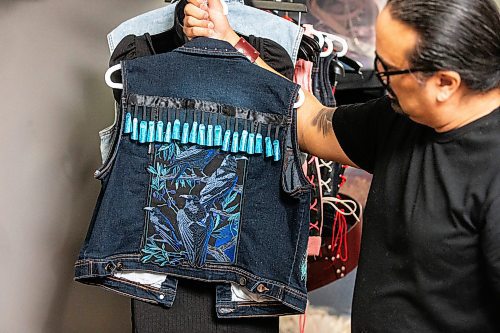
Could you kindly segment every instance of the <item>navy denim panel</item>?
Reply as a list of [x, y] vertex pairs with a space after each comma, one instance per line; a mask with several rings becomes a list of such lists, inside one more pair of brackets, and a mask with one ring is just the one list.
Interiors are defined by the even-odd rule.
[[[241, 131], [247, 123], [260, 123], [265, 130], [272, 123], [273, 138], [277, 139], [283, 152], [282, 161], [274, 161], [261, 155], [231, 154], [214, 148], [174, 143], [140, 144], [128, 135], [120, 134], [110, 159], [98, 174], [103, 187], [88, 234], [76, 265], [75, 278], [81, 282], [98, 285], [134, 297], [169, 306], [175, 294], [175, 282], [156, 289], [114, 277], [115, 272], [153, 272], [166, 274], [171, 282], [181, 277], [216, 283], [228, 287], [230, 282], [237, 283], [252, 292], [272, 298], [271, 302], [233, 302], [222, 294], [217, 303], [218, 317], [277, 315], [304, 312], [307, 299], [305, 283], [307, 238], [308, 232], [309, 186], [300, 171], [296, 133], [296, 117], [293, 106], [299, 86], [250, 63], [228, 43], [200, 37], [172, 52], [123, 62], [122, 67], [125, 88], [120, 119], [123, 127], [125, 111], [138, 109], [139, 122], [145, 116], [146, 120], [166, 122], [175, 118], [193, 124], [195, 113], [199, 122], [204, 114], [205, 122], [228, 122], [233, 129], [237, 121]], [[224, 194], [224, 199], [215, 195], [213, 203], [207, 199], [206, 189], [213, 174], [237, 172], [237, 181]], [[184, 158], [191, 158], [189, 173], [182, 168]], [[206, 244], [204, 252], [189, 244]], [[180, 186], [175, 185], [181, 175], [186, 175]], [[159, 184], [169, 178], [168, 184]]]

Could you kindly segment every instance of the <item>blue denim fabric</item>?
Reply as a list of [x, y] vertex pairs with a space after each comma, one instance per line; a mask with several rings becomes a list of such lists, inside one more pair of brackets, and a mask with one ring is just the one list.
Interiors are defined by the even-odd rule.
[[[229, 9], [228, 20], [235, 31], [241, 35], [262, 37], [270, 39], [278, 43], [288, 52], [293, 63], [295, 64], [303, 32], [301, 27], [277, 16], [249, 6], [244, 5], [242, 0], [226, 0]], [[123, 22], [108, 35], [108, 42], [111, 53], [118, 44], [128, 34], [143, 35], [144, 33], [157, 34], [164, 32], [173, 28], [174, 22], [175, 7], [178, 3], [176, 3], [148, 12]]]
[[[75, 266], [75, 280], [96, 285], [145, 301], [171, 306], [175, 299], [177, 277], [217, 283], [216, 308], [219, 317], [234, 317], [284, 315], [304, 312], [307, 300], [306, 281], [306, 255], [310, 188], [300, 169], [299, 153], [296, 134], [296, 114], [293, 109], [298, 86], [251, 63], [226, 42], [205, 38], [198, 38], [171, 52], [122, 62], [122, 73], [125, 86], [117, 130], [119, 131], [106, 162], [96, 174], [102, 186], [88, 233]], [[122, 131], [126, 112], [137, 109], [140, 120], [169, 122], [178, 119], [193, 126], [195, 113], [199, 122], [217, 124], [235, 129], [237, 123], [241, 132], [245, 125], [261, 123], [263, 135], [271, 123], [272, 137], [278, 139], [283, 157], [278, 161], [258, 155], [222, 152], [218, 147], [204, 147], [192, 144], [164, 143], [140, 144]], [[167, 277], [156, 286], [123, 277], [129, 273], [163, 275]], [[229, 187], [224, 183], [224, 179], [233, 179]]]

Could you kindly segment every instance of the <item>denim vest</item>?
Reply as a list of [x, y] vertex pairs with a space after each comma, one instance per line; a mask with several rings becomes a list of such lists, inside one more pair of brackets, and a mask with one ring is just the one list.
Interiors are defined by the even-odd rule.
[[[228, 19], [230, 24], [238, 34], [248, 36], [252, 35], [270, 39], [278, 43], [288, 52], [293, 63], [295, 64], [303, 33], [303, 28], [278, 16], [266, 12], [243, 4], [243, 0], [225, 0], [228, 6]], [[108, 42], [111, 53], [118, 44], [125, 36], [132, 34], [135, 35], [141, 35], [148, 33], [152, 35], [161, 33], [173, 28], [176, 2], [130, 19], [122, 23], [108, 34]]]
[[306, 306], [306, 257], [310, 188], [301, 171], [296, 133], [296, 116], [293, 106], [299, 86], [253, 64], [226, 42], [205, 38], [197, 38], [172, 52], [121, 62], [124, 90], [116, 138], [108, 158], [96, 174], [102, 186], [88, 233], [75, 266], [75, 280], [99, 286], [139, 299], [168, 306], [173, 306], [178, 277], [217, 283], [216, 310], [219, 317], [263, 316], [302, 313]]

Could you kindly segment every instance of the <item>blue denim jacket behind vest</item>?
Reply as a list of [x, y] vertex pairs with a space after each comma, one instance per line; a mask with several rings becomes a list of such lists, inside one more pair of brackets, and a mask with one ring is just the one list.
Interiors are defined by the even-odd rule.
[[[225, 0], [228, 6], [228, 19], [233, 29], [241, 35], [249, 36], [252, 35], [270, 39], [278, 43], [288, 52], [293, 63], [295, 64], [297, 57], [299, 48], [303, 33], [303, 28], [280, 17], [252, 7], [244, 5], [242, 0]], [[173, 28], [176, 2], [158, 9], [150, 11], [128, 20], [122, 23], [110, 33], [108, 35], [108, 42], [111, 53], [118, 44], [126, 35], [158, 34]]]
[[[219, 317], [263, 316], [302, 313], [306, 306], [306, 251], [308, 236], [309, 185], [300, 170], [296, 132], [296, 117], [293, 107], [299, 86], [253, 64], [226, 42], [205, 38], [197, 38], [172, 52], [122, 62], [124, 91], [120, 114], [119, 131], [109, 156], [96, 175], [103, 183], [88, 233], [75, 266], [75, 279], [80, 282], [97, 285], [135, 298], [168, 306], [173, 305], [178, 277], [217, 283], [216, 310]], [[218, 124], [220, 133], [229, 132], [229, 145], [215, 143]], [[257, 133], [262, 133], [265, 149], [261, 154], [257, 154]]]

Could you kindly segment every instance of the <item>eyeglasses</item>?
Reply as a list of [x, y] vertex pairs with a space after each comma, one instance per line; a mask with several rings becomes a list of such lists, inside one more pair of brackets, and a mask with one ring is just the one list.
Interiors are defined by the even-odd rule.
[[385, 63], [375, 51], [374, 69], [377, 77], [385, 89], [387, 89], [393, 96], [393, 92], [390, 86], [390, 76], [408, 74], [418, 72], [426, 72], [428, 73], [436, 71], [432, 69], [418, 68], [410, 68], [402, 70], [389, 70], [389, 66]]

